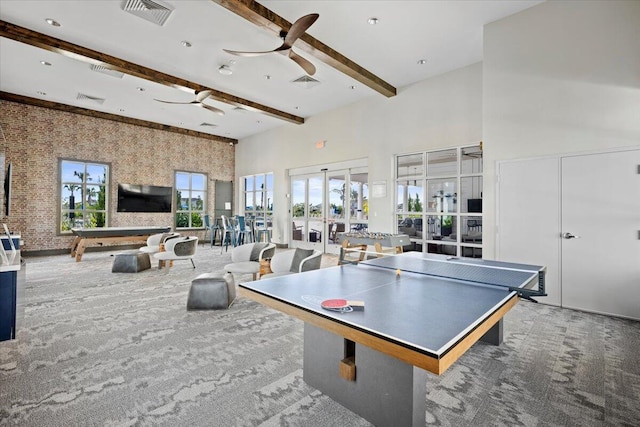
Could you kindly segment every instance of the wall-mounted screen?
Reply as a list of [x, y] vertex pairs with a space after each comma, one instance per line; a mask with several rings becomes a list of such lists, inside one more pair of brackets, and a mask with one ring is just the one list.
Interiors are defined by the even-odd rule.
[[146, 185], [118, 184], [118, 199], [117, 212], [153, 212], [170, 213], [172, 208], [173, 192], [172, 187], [167, 187]]
[[12, 165], [10, 162], [7, 166], [5, 179], [4, 182], [4, 195], [5, 213], [6, 217], [10, 215], [11, 192], [12, 176]]

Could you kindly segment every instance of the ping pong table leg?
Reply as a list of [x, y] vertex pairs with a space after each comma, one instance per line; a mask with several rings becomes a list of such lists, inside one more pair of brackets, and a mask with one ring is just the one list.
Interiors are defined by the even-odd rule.
[[480, 339], [482, 341], [495, 345], [500, 345], [503, 341], [503, 319], [500, 319], [497, 323], [486, 332]]
[[340, 362], [345, 358], [345, 339], [340, 336], [305, 322], [304, 329], [304, 351], [303, 378], [306, 383], [320, 391], [342, 405], [378, 426], [425, 426], [427, 371], [416, 367], [357, 343], [354, 350], [355, 380], [347, 380], [340, 375]]

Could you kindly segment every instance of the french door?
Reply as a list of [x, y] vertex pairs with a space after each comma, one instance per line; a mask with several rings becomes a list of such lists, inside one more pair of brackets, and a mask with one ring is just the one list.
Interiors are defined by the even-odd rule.
[[368, 229], [368, 174], [365, 168], [356, 168], [327, 171], [313, 174], [297, 175], [291, 176], [291, 218], [290, 247], [298, 247], [311, 248], [327, 253], [339, 253], [339, 234], [348, 231]]

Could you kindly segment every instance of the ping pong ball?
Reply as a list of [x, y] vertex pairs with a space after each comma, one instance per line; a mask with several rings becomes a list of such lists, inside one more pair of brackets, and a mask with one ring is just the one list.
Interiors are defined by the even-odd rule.
[[396, 272], [397, 275], [399, 276], [401, 272], [401, 270], [399, 269], [397, 269]]

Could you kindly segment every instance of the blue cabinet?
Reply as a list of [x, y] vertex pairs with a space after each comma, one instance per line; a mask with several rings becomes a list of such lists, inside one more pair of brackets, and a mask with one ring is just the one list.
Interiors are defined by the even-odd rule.
[[[12, 257], [10, 264], [4, 264], [0, 265], [0, 341], [15, 339], [17, 329], [19, 328], [23, 315], [24, 310], [22, 298], [24, 290], [26, 271], [26, 264], [24, 260], [21, 260], [19, 252]], [[4, 238], [1, 241], [5, 251], [11, 251], [8, 239]], [[13, 242], [17, 250], [19, 247], [19, 236], [17, 236]]]

